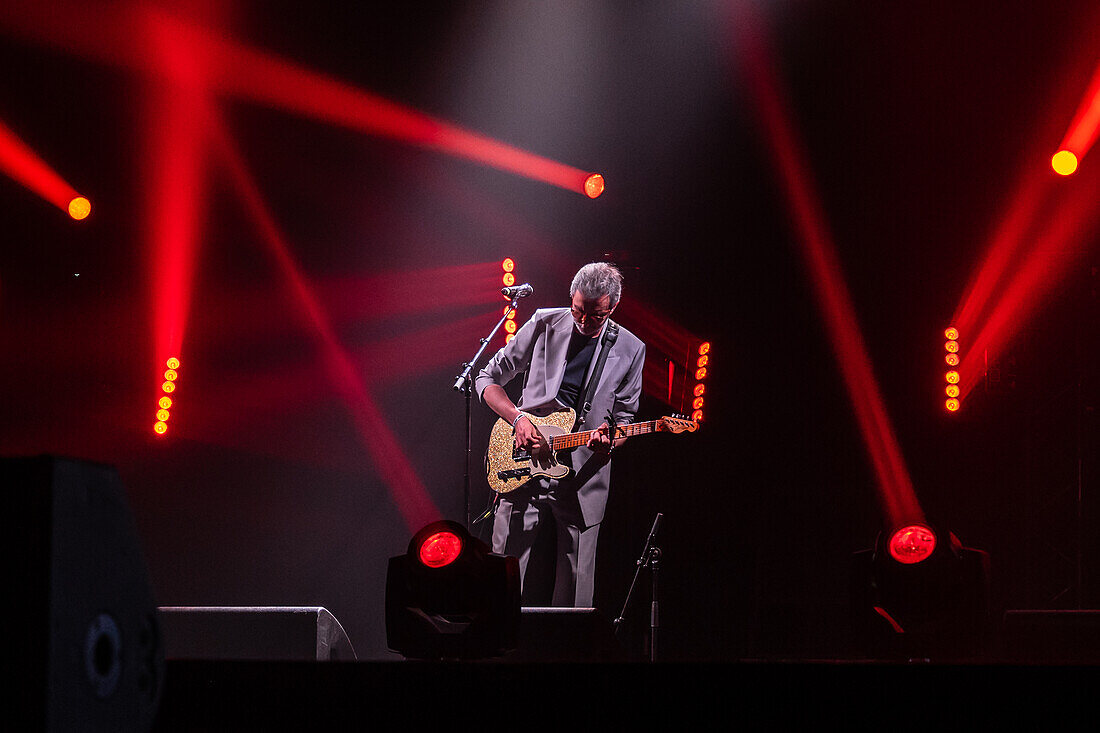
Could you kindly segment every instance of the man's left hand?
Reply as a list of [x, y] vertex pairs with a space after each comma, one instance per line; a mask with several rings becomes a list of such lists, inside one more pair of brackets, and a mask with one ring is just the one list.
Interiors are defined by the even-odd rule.
[[607, 455], [611, 452], [612, 446], [612, 442], [609, 435], [610, 431], [608, 423], [604, 422], [601, 426], [591, 433], [588, 441], [586, 447], [598, 454]]

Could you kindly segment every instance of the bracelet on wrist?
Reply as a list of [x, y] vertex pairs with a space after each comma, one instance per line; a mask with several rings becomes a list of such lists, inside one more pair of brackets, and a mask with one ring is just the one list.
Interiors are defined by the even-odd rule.
[[524, 413], [520, 412], [517, 416], [512, 422], [512, 431], [514, 432], [518, 422], [521, 418], [526, 417]]

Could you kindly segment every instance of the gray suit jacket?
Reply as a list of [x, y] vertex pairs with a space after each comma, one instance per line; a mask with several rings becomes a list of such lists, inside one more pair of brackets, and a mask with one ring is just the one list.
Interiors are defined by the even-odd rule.
[[[567, 348], [575, 325], [569, 308], [538, 309], [517, 332], [512, 340], [492, 357], [475, 379], [475, 388], [480, 398], [488, 384], [506, 385], [519, 373], [526, 372], [522, 394], [516, 406], [521, 410], [538, 414], [561, 406], [555, 401], [564, 376]], [[620, 326], [617, 340], [611, 347], [590, 409], [580, 429], [594, 429], [613, 414], [617, 425], [629, 424], [637, 412], [640, 400], [645, 356], [645, 344], [628, 330]], [[572, 450], [572, 465], [576, 473], [562, 484], [575, 487], [586, 527], [597, 524], [603, 519], [610, 477], [610, 462], [583, 447]], [[600, 342], [589, 369], [590, 374], [599, 356], [603, 334], [601, 330]]]

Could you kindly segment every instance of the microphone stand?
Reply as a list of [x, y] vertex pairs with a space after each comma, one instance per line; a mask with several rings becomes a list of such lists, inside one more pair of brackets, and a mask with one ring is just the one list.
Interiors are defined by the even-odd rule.
[[465, 424], [466, 439], [464, 481], [464, 522], [467, 529], [471, 529], [470, 510], [470, 491], [471, 487], [470, 466], [472, 422], [472, 409], [471, 405], [473, 388], [472, 370], [489, 344], [512, 311], [516, 310], [521, 296], [517, 294], [513, 297], [507, 310], [488, 335], [480, 340], [480, 346], [471, 360], [463, 364], [463, 370], [456, 378], [452, 388], [456, 391], [463, 391], [465, 396]]
[[658, 512], [655, 519], [644, 548], [639, 558], [636, 562], [636, 570], [619, 617], [613, 622], [614, 632], [617, 636], [622, 624], [635, 587], [642, 569], [647, 567], [651, 572], [651, 595], [649, 661], [654, 663], [657, 658], [657, 637], [659, 625], [658, 576], [661, 554], [660, 548], [656, 546], [655, 541], [658, 530], [663, 514]]

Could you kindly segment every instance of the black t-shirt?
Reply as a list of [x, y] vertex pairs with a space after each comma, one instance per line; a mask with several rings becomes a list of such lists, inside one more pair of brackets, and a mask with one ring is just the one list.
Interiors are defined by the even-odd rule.
[[567, 407], [576, 409], [583, 383], [597, 345], [599, 338], [586, 336], [580, 333], [574, 327], [567, 352], [567, 360], [563, 380], [556, 399]]

